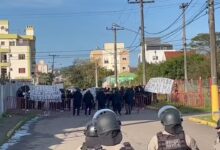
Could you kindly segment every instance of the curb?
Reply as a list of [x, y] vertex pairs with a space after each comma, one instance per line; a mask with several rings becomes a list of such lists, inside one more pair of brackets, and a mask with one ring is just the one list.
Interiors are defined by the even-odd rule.
[[205, 125], [215, 128], [216, 127], [216, 123], [211, 122], [200, 119], [191, 117], [187, 119], [193, 122], [199, 123]]
[[31, 116], [29, 116], [20, 121], [11, 129], [7, 132], [4, 140], [3, 143], [0, 143], [1, 146], [4, 142], [5, 144], [5, 140], [6, 141], [12, 137], [17, 130], [21, 128], [22, 124], [23, 125], [28, 121], [35, 117], [35, 115]]
[[159, 108], [152, 106], [146, 106], [146, 108], [154, 110], [159, 110]]

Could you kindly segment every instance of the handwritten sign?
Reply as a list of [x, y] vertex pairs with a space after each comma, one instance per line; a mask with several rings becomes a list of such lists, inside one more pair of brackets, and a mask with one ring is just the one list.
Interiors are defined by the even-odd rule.
[[44, 85], [36, 85], [38, 86], [34, 86], [30, 87], [30, 99], [36, 101], [48, 101], [57, 102], [61, 102], [61, 93], [59, 89], [60, 88], [56, 86]]
[[163, 78], [157, 77], [159, 78], [152, 78], [148, 81], [147, 85], [146, 85], [144, 90], [148, 92], [156, 93], [161, 94], [170, 94], [172, 90], [172, 85], [173, 87], [174, 80], [167, 78]]

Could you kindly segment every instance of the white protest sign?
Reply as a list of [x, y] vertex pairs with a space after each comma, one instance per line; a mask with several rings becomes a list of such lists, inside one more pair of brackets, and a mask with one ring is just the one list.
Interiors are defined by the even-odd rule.
[[32, 86], [30, 89], [30, 99], [36, 101], [46, 101], [59, 102], [63, 101], [61, 99], [61, 93], [58, 87], [57, 86], [45, 85], [38, 85], [36, 86]]
[[172, 88], [174, 81], [174, 80], [167, 78], [163, 78], [159, 77], [157, 78], [152, 78], [148, 81], [147, 85], [146, 85], [144, 90], [149, 92], [161, 94], [170, 94], [172, 92]]

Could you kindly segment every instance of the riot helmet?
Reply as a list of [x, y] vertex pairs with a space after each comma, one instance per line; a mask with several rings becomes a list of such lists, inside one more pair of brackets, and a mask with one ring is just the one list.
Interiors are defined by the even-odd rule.
[[97, 134], [100, 135], [109, 131], [120, 130], [121, 128], [121, 123], [118, 117], [112, 110], [108, 109], [102, 109], [98, 111], [94, 114], [93, 119], [93, 121], [97, 130]]
[[165, 131], [166, 131], [171, 134], [180, 134], [178, 133], [183, 132], [182, 123], [183, 120], [182, 120], [180, 111], [175, 108], [176, 109], [172, 108], [169, 108], [165, 110], [160, 114], [159, 118], [160, 117], [161, 122], [164, 126], [165, 127]]
[[93, 149], [97, 147], [100, 147], [100, 144], [98, 136], [94, 125], [92, 121], [88, 123], [87, 123], [86, 127], [84, 131], [85, 137], [86, 135], [85, 140], [85, 142], [84, 142], [82, 147], [86, 149]]
[[108, 109], [102, 109], [98, 111], [94, 114], [93, 121], [94, 125], [97, 132], [97, 134], [100, 140], [101, 145], [111, 146], [116, 145], [120, 143], [122, 139], [121, 128], [121, 123], [118, 117], [112, 110]]
[[96, 130], [94, 125], [93, 122], [89, 122], [86, 126], [86, 129], [84, 131], [85, 136], [88, 137], [98, 137], [97, 132], [97, 130]]
[[180, 113], [177, 109], [170, 108], [166, 109], [166, 110], [162, 112], [160, 116], [161, 122], [164, 126], [171, 125], [181, 124], [182, 123], [182, 119]]
[[162, 107], [161, 107], [158, 112], [158, 117], [160, 120], [160, 115], [166, 110], [170, 108], [174, 109], [178, 109], [177, 108], [171, 105], [166, 105]]

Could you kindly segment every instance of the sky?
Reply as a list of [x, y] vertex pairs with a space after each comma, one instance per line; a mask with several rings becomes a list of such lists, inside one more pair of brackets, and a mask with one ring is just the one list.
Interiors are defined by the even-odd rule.
[[[131, 4], [126, 0], [43, 0], [1, 0], [0, 11], [1, 9], [0, 18], [9, 20], [10, 24], [9, 32], [13, 33], [24, 34], [24, 30], [27, 25], [31, 25], [35, 27], [36, 43], [36, 55], [37, 63], [40, 59], [44, 59], [51, 67], [52, 57], [48, 55], [56, 55], [55, 60], [55, 68], [59, 68], [72, 65], [74, 60], [79, 59], [88, 59], [91, 51], [98, 47], [103, 49], [104, 43], [113, 42], [113, 32], [109, 30], [106, 30], [106, 27], [111, 27], [115, 23], [125, 28], [117, 32], [117, 42], [125, 43], [125, 45], [130, 51], [130, 64], [132, 67], [136, 67], [138, 62], [138, 53], [140, 53], [140, 47], [137, 46], [140, 44], [140, 32], [138, 33], [140, 25], [140, 9], [139, 4]], [[182, 15], [180, 18], [182, 11], [179, 7], [181, 3], [191, 3], [186, 12], [186, 20], [187, 24], [186, 29], [187, 43], [190, 43], [190, 39], [200, 33], [209, 33], [207, 9], [205, 8], [206, 0], [155, 0], [155, 3], [145, 3], [144, 8], [145, 34], [146, 37], [162, 37], [162, 41], [173, 44], [174, 48], [178, 50], [182, 48], [182, 44], [181, 40], [182, 34], [181, 26], [182, 22]], [[220, 32], [220, 0], [215, 0], [216, 2], [215, 9], [216, 32]]]

